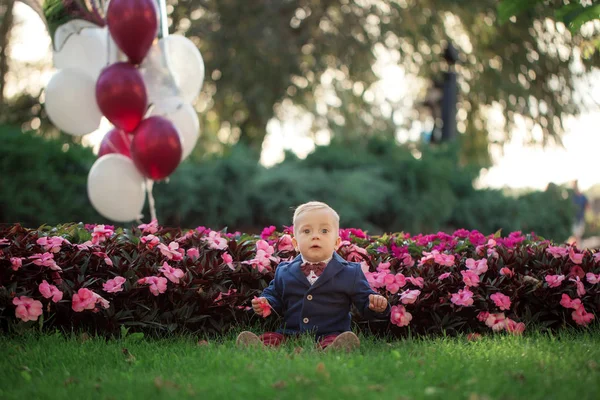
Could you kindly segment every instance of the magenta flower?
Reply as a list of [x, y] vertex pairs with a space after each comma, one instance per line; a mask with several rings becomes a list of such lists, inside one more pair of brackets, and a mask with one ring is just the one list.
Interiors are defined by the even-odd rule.
[[546, 282], [548, 283], [548, 287], [552, 288], [559, 287], [562, 283], [563, 280], [564, 282], [565, 276], [563, 275], [547, 275], [545, 278]]
[[573, 248], [572, 246], [569, 250], [569, 257], [571, 261], [575, 264], [581, 264], [584, 256], [584, 254], [581, 254], [575, 253]]
[[286, 234], [281, 237], [278, 242], [277, 247], [278, 247], [278, 251], [282, 252], [285, 251], [293, 251], [294, 247], [292, 243], [292, 238], [291, 236]]
[[490, 298], [500, 310], [509, 310], [511, 305], [511, 301], [509, 297], [501, 293], [495, 293], [490, 296]]
[[16, 305], [15, 313], [16, 317], [26, 322], [29, 321], [36, 321], [41, 314], [42, 316], [42, 304], [40, 301], [24, 296], [13, 298], [13, 304]]
[[168, 247], [164, 244], [159, 244], [158, 247], [161, 253], [165, 256], [170, 260], [177, 261], [183, 260], [184, 250], [179, 248], [179, 243], [172, 241]]
[[46, 280], [43, 280], [41, 284], [38, 287], [39, 292], [41, 293], [44, 298], [51, 298], [54, 303], [59, 302], [63, 297], [63, 292], [61, 291], [54, 285], [49, 284]]
[[497, 332], [502, 330], [505, 329], [506, 325], [506, 318], [504, 313], [496, 313], [494, 314], [489, 314], [489, 315], [485, 322], [488, 327], [490, 327], [493, 331]]
[[447, 272], [445, 273], [444, 273], [438, 276], [438, 279], [441, 281], [447, 278], [452, 274], [448, 272]]
[[412, 315], [406, 311], [405, 307], [399, 305], [391, 307], [391, 311], [390, 318], [391, 323], [396, 325], [400, 327], [408, 326], [412, 319]]
[[197, 260], [200, 256], [199, 250], [196, 248], [189, 248], [187, 251], [187, 257], [193, 260]]
[[486, 311], [482, 311], [477, 315], [477, 319], [482, 322], [486, 321], [490, 314], [490, 313]]
[[268, 239], [276, 230], [276, 227], [274, 226], [268, 226], [270, 227], [265, 227], [262, 231], [260, 237], [264, 240]]
[[152, 276], [142, 278], [137, 281], [138, 284], [143, 284], [148, 285], [151, 292], [155, 297], [165, 292], [167, 288], [167, 279], [163, 277]]
[[478, 287], [479, 285], [480, 280], [478, 275], [474, 272], [470, 270], [465, 270], [467, 271], [460, 271], [463, 278], [463, 281], [467, 287]]
[[16, 271], [22, 267], [22, 260], [26, 259], [23, 257], [11, 257], [10, 260], [12, 269], [15, 271]]
[[420, 290], [406, 290], [401, 294], [400, 299], [403, 304], [414, 304], [421, 292]]
[[590, 272], [586, 274], [586, 280], [591, 284], [596, 284], [600, 282], [600, 274], [596, 275], [595, 274]]
[[167, 262], [164, 262], [163, 265], [159, 270], [161, 272], [172, 282], [176, 284], [179, 284], [181, 278], [183, 278], [185, 274], [184, 274], [183, 270], [169, 266]]
[[451, 302], [459, 306], [463, 306], [467, 307], [472, 306], [474, 302], [472, 296], [473, 298], [473, 293], [467, 288], [469, 287], [465, 287], [465, 290], [461, 289], [458, 293], [453, 293], [451, 297]]
[[152, 234], [157, 232], [158, 230], [158, 223], [156, 219], [154, 219], [150, 222], [151, 223], [138, 225], [138, 229], [140, 229], [143, 233], [147, 233]]
[[103, 285], [103, 290], [108, 293], [115, 293], [123, 291], [122, 285], [125, 283], [126, 279], [120, 276], [118, 276], [114, 278], [106, 281]]
[[107, 225], [96, 225], [93, 230], [92, 235], [92, 243], [94, 244], [98, 244], [103, 242], [114, 234], [114, 228], [111, 227]]
[[224, 264], [226, 264], [231, 270], [235, 270], [235, 268], [233, 264], [233, 259], [231, 255], [227, 253], [223, 253], [221, 256]]
[[484, 274], [488, 269], [487, 263], [487, 259], [475, 260], [472, 258], [468, 258], [465, 263], [466, 267], [470, 270], [474, 272], [475, 274], [480, 275]]
[[62, 269], [58, 266], [54, 260], [54, 254], [47, 252], [42, 254], [38, 253], [31, 256], [28, 258], [34, 260], [33, 263], [36, 265], [49, 267], [51, 269], [57, 271], [62, 271]]

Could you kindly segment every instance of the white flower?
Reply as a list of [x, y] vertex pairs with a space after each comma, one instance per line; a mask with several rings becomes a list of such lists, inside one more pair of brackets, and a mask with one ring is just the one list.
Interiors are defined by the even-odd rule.
[[583, 7], [592, 6], [592, 0], [580, 0], [580, 3]]

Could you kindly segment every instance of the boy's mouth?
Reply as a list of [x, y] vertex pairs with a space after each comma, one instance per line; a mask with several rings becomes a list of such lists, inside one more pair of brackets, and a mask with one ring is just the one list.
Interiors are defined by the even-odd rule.
[[320, 248], [320, 245], [312, 245], [310, 248], [312, 249], [313, 248]]

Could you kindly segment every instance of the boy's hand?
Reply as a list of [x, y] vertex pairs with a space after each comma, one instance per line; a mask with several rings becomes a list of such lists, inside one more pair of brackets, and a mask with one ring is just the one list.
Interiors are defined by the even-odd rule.
[[378, 313], [384, 312], [386, 310], [388, 303], [386, 298], [382, 296], [378, 295], [373, 295], [373, 294], [369, 296], [369, 309], [370, 309]]
[[270, 314], [270, 305], [267, 299], [263, 297], [256, 297], [251, 300], [252, 307], [254, 311], [257, 315], [265, 317], [269, 315], [263, 315], [265, 311], [265, 310], [269, 310], [267, 314]]

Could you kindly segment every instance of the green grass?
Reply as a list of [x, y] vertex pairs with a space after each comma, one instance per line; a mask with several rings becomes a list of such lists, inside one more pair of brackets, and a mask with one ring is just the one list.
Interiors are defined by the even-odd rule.
[[315, 350], [311, 338], [305, 337], [274, 350], [236, 349], [233, 336], [201, 346], [192, 338], [153, 340], [128, 338], [121, 340], [67, 338], [59, 334], [52, 335], [17, 337], [0, 336], [0, 399], [183, 399], [187, 398], [244, 399], [400, 399], [597, 399], [600, 393], [600, 330], [596, 328], [586, 332], [563, 332], [553, 335], [537, 333], [516, 337], [499, 334], [471, 342], [464, 337], [428, 339], [411, 339], [390, 342], [362, 337], [362, 348], [352, 353], [325, 353]]

